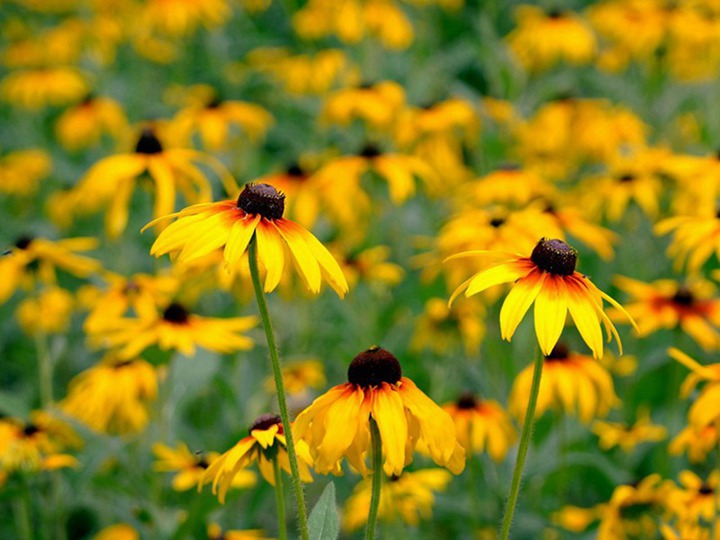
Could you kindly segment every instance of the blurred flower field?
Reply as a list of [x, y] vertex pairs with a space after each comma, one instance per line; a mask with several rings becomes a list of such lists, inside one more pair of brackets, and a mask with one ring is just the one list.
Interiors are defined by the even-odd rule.
[[0, 538], [78, 540], [312, 538], [720, 540], [720, 77], [720, 4], [711, 0], [611, 0], [537, 3], [457, 0], [6, 0], [0, 4], [0, 213]]

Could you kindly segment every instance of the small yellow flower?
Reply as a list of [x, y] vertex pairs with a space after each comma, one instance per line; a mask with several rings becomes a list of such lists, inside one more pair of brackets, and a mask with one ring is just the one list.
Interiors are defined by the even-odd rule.
[[455, 427], [450, 416], [425, 395], [409, 378], [403, 377], [400, 363], [391, 353], [379, 347], [372, 347], [355, 357], [348, 370], [348, 383], [336, 386], [318, 398], [296, 418], [293, 429], [299, 440], [306, 440], [315, 462], [315, 470], [320, 473], [339, 472], [340, 460], [345, 456], [351, 465], [363, 475], [367, 474], [366, 456], [370, 446], [370, 415], [376, 421], [382, 438], [383, 466], [385, 473], [400, 475], [404, 467], [412, 461], [414, 449], [420, 440], [426, 445], [433, 460], [458, 475], [464, 469], [465, 453], [456, 438]]
[[58, 119], [55, 125], [55, 130], [58, 141], [67, 149], [71, 151], [76, 151], [95, 146], [100, 143], [103, 135], [109, 135], [113, 140], [118, 141], [124, 136], [128, 126], [128, 120], [120, 104], [111, 98], [88, 95], [85, 99], [65, 111]]
[[686, 470], [679, 472], [678, 478], [680, 486], [669, 495], [669, 503], [675, 510], [680, 519], [698, 522], [701, 518], [705, 522], [711, 522], [716, 519], [718, 505], [720, 501], [718, 494], [718, 489], [720, 482], [720, 471], [714, 470], [704, 481], [693, 472]]
[[707, 381], [700, 393], [691, 406], [688, 415], [689, 424], [696, 429], [701, 429], [720, 421], [720, 363], [703, 366], [678, 349], [672, 347], [667, 351], [670, 356], [691, 370], [691, 372], [681, 386], [681, 397], [687, 398], [701, 381]]
[[[208, 467], [220, 456], [217, 452], [210, 452], [206, 454], [192, 453], [185, 443], [178, 443], [174, 449], [161, 443], [155, 443], [152, 449], [157, 459], [153, 467], [156, 472], [177, 472], [172, 481], [172, 486], [175, 491], [186, 491], [197, 486]], [[231, 488], [240, 489], [256, 486], [256, 475], [251, 471], [242, 470], [236, 473], [231, 483]]]
[[486, 451], [496, 463], [502, 461], [517, 438], [516, 431], [508, 414], [497, 401], [480, 399], [471, 393], [465, 393], [455, 402], [446, 404], [442, 407], [452, 418], [455, 424], [458, 440], [468, 453], [481, 453]]
[[474, 355], [478, 354], [482, 340], [485, 334], [485, 307], [478, 301], [468, 301], [448, 306], [446, 300], [435, 297], [427, 301], [423, 312], [416, 323], [415, 329], [411, 342], [411, 349], [418, 351], [428, 349], [440, 355], [445, 354], [457, 343], [461, 342], [467, 355]]
[[265, 536], [261, 530], [254, 529], [252, 530], [223, 530], [218, 524], [209, 524], [207, 530], [207, 540], [273, 540]]
[[715, 214], [707, 214], [694, 216], [690, 215], [671, 217], [661, 221], [655, 225], [654, 232], [661, 237], [672, 232], [675, 234], [667, 251], [668, 256], [675, 259], [676, 270], [685, 265], [689, 274], [697, 273], [713, 254], [720, 261], [720, 217]]
[[175, 255], [178, 263], [188, 262], [223, 248], [226, 268], [233, 268], [238, 265], [249, 244], [254, 238], [257, 243], [259, 261], [266, 271], [264, 291], [269, 292], [276, 288], [281, 278], [288, 248], [302, 278], [310, 291], [318, 294], [323, 278], [342, 298], [348, 289], [347, 282], [337, 262], [322, 244], [308, 231], [299, 225], [283, 217], [285, 196], [269, 184], [248, 184], [235, 202], [231, 200], [193, 206], [151, 222], [148, 226], [169, 218], [178, 219], [161, 232], [150, 250], [152, 255], [159, 256], [169, 253]]
[[[311, 359], [306, 360], [283, 363], [282, 371], [283, 385], [289, 396], [306, 394], [310, 389], [318, 389], [325, 385], [326, 381], [323, 364], [319, 360]], [[275, 383], [273, 377], [268, 377], [265, 382], [266, 389], [271, 392], [275, 392]]]
[[379, 245], [353, 253], [337, 257], [344, 274], [348, 281], [350, 288], [354, 288], [361, 280], [377, 286], [387, 286], [391, 287], [399, 284], [403, 280], [404, 270], [400, 266], [387, 260], [391, 254], [388, 246]]
[[52, 165], [50, 156], [45, 151], [34, 149], [8, 153], [0, 158], [0, 193], [18, 196], [27, 196], [33, 194], [37, 191], [39, 182], [49, 175]]
[[56, 106], [63, 105], [77, 101], [87, 94], [89, 90], [85, 75], [75, 68], [66, 66], [56, 66], [17, 70], [5, 76], [0, 83], [0, 97], [5, 101], [29, 109], [39, 109], [49, 105]]
[[59, 405], [63, 412], [97, 431], [105, 433], [132, 433], [142, 431], [149, 423], [149, 406], [157, 398], [158, 375], [154, 367], [140, 358], [123, 360], [110, 353], [97, 364], [81, 373], [71, 380], [66, 398]]
[[[392, 521], [398, 519], [409, 525], [414, 527], [418, 526], [421, 520], [431, 519], [432, 507], [435, 501], [435, 492], [441, 492], [445, 490], [452, 479], [452, 475], [444, 469], [426, 469], [411, 472], [407, 471], [398, 476], [393, 475], [381, 485], [378, 519], [382, 521]], [[346, 501], [342, 524], [343, 530], [349, 533], [362, 527], [367, 521], [372, 493], [371, 479], [363, 479], [355, 488], [352, 494]]]
[[[619, 400], [615, 393], [612, 376], [591, 357], [569, 351], [563, 344], [559, 343], [555, 346], [550, 354], [545, 357], [543, 371], [535, 413], [538, 417], [551, 408], [558, 409], [572, 415], [576, 413], [583, 423], [591, 423], [595, 418], [607, 416], [610, 408], [618, 404]], [[524, 418], [527, 406], [533, 374], [532, 365], [525, 368], [517, 377], [513, 385], [509, 400], [510, 411], [517, 418]]]
[[140, 540], [140, 535], [131, 525], [123, 523], [119, 523], [104, 528], [93, 537], [93, 540]]
[[[249, 428], [249, 435], [241, 440], [232, 448], [220, 456], [210, 464], [203, 474], [199, 481], [199, 490], [205, 484], [212, 481], [212, 494], [217, 494], [220, 502], [224, 503], [227, 491], [233, 484], [238, 473], [256, 461], [263, 477], [268, 483], [275, 485], [273, 460], [279, 460], [280, 467], [289, 474], [290, 470], [289, 460], [286, 448], [286, 441], [280, 417], [272, 414], [266, 414], [258, 418]], [[308, 467], [313, 463], [305, 442], [297, 441], [295, 447], [297, 453], [300, 477], [303, 482], [308, 483], [314, 481]]]
[[59, 287], [49, 287], [38, 292], [36, 296], [25, 298], [17, 307], [15, 315], [21, 328], [27, 335], [64, 333], [68, 328], [75, 304], [75, 300], [72, 294], [66, 290]]
[[599, 446], [606, 451], [618, 445], [626, 454], [632, 451], [640, 444], [650, 442], [657, 442], [667, 438], [667, 429], [661, 425], [652, 424], [648, 408], [643, 408], [638, 412], [636, 421], [633, 425], [628, 425], [620, 423], [597, 421], [593, 424], [592, 430], [599, 438]]
[[[506, 253], [496, 253], [501, 261], [471, 277], [453, 293], [450, 303], [464, 290], [466, 296], [471, 296], [498, 284], [515, 282], [502, 307], [500, 314], [500, 325], [503, 339], [510, 340], [529, 307], [535, 301], [535, 329], [541, 351], [549, 356], [560, 337], [569, 311], [582, 337], [597, 358], [603, 357], [603, 347], [601, 323], [605, 325], [609, 340], [613, 335], [622, 354], [622, 347], [616, 329], [601, 307], [603, 299], [624, 313], [624, 309], [616, 301], [600, 290], [585, 276], [576, 271], [577, 251], [561, 240], [542, 238], [528, 257]], [[481, 251], [459, 253], [452, 258], [489, 253]], [[631, 324], [635, 324], [628, 314]]]
[[697, 463], [704, 462], [709, 454], [717, 449], [719, 440], [717, 428], [713, 423], [703, 427], [698, 427], [690, 425], [685, 428], [672, 440], [668, 446], [668, 453], [671, 455], [680, 455], [687, 452], [688, 459], [692, 462]]
[[374, 128], [381, 130], [389, 128], [395, 121], [405, 103], [405, 91], [400, 84], [390, 81], [383, 81], [370, 86], [364, 86], [339, 90], [327, 96], [321, 116], [322, 120], [327, 123], [336, 123], [343, 126], [348, 126], [354, 119], [361, 119]]

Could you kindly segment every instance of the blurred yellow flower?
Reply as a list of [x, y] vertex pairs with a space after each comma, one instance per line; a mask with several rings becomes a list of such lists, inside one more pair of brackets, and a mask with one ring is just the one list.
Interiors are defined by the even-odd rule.
[[[311, 389], [318, 389], [326, 384], [326, 379], [322, 362], [314, 359], [285, 362], [282, 368], [283, 385], [288, 395], [299, 395], [307, 393]], [[265, 381], [265, 389], [270, 392], [275, 392], [275, 383], [273, 377], [268, 377]]]
[[118, 141], [123, 137], [128, 129], [128, 121], [121, 105], [111, 98], [88, 95], [85, 99], [69, 108], [57, 119], [55, 126], [55, 130], [58, 141], [67, 149], [71, 151], [76, 151], [99, 145], [104, 134], [109, 135], [113, 140]]
[[688, 273], [696, 274], [714, 253], [716, 258], [720, 261], [720, 218], [716, 213], [710, 214], [677, 216], [665, 219], [656, 224], [654, 230], [655, 234], [662, 236], [674, 232], [673, 238], [667, 251], [668, 256], [675, 259], [675, 268], [679, 269], [685, 264]]
[[400, 84], [390, 81], [383, 81], [370, 85], [366, 85], [338, 90], [328, 95], [325, 100], [321, 116], [321, 120], [326, 123], [336, 123], [343, 126], [349, 125], [353, 120], [360, 119], [368, 123], [370, 127], [380, 130], [389, 129], [396, 121], [405, 103], [405, 90]]
[[688, 415], [688, 421], [691, 426], [698, 430], [720, 421], [720, 363], [711, 364], [706, 366], [701, 365], [686, 354], [676, 348], [672, 347], [668, 349], [668, 354], [674, 359], [691, 370], [681, 387], [681, 398], [687, 398], [701, 381], [705, 381], [706, 383], [691, 406]]
[[140, 540], [140, 535], [131, 525], [123, 523], [119, 523], [104, 528], [95, 535], [93, 536], [93, 540]]
[[29, 336], [40, 334], [52, 334], [63, 333], [68, 329], [75, 304], [75, 299], [69, 291], [59, 287], [51, 286], [37, 292], [36, 295], [27, 297], [21, 301], [16, 310], [15, 315], [22, 330]]
[[18, 196], [28, 196], [33, 194], [37, 191], [39, 182], [49, 175], [52, 165], [51, 158], [45, 151], [37, 149], [27, 149], [8, 153], [0, 157], [0, 193]]
[[65, 105], [79, 100], [88, 93], [89, 87], [85, 75], [76, 68], [67, 66], [56, 66], [16, 70], [11, 72], [0, 81], [0, 98], [9, 103], [29, 109], [38, 109], [48, 106], [56, 106]]
[[448, 306], [446, 300], [438, 297], [432, 297], [426, 302], [424, 311], [417, 320], [410, 345], [411, 349], [417, 351], [428, 349], [439, 355], [445, 355], [458, 343], [462, 343], [466, 354], [471, 355], [477, 355], [480, 349], [480, 345], [485, 334], [485, 323], [486, 309], [479, 301], [468, 301]]
[[641, 408], [637, 414], [637, 419], [635, 423], [631, 425], [612, 422], [596, 421], [593, 425], [592, 430], [599, 438], [599, 446], [604, 450], [609, 450], [618, 445], [625, 453], [629, 453], [634, 450], [637, 445], [649, 442], [657, 442], [663, 440], [667, 437], [667, 429], [663, 426], [651, 423], [650, 413], [647, 408]]

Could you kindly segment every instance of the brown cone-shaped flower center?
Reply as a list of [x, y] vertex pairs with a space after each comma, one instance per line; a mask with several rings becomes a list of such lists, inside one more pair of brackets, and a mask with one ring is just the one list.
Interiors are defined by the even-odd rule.
[[677, 290], [672, 299], [673, 303], [685, 306], [689, 306], [693, 305], [695, 299], [692, 293], [688, 288], [684, 286], [680, 286]]
[[530, 258], [541, 270], [552, 274], [565, 276], [572, 275], [575, 270], [577, 261], [577, 251], [573, 248], [561, 240], [557, 239], [550, 239], [542, 238], [533, 250]]
[[371, 143], [365, 145], [365, 146], [360, 152], [359, 156], [371, 159], [380, 156], [382, 153], [379, 148], [375, 145]]
[[564, 11], [558, 8], [554, 8], [549, 10], [546, 13], [548, 18], [555, 19], [559, 19], [564, 17], [565, 16]]
[[18, 249], [25, 250], [29, 247], [33, 240], [33, 237], [29, 236], [22, 236], [16, 240], [14, 246]]
[[458, 399], [456, 403], [457, 409], [468, 410], [475, 409], [477, 405], [477, 400], [474, 394], [470, 392], [464, 392]]
[[636, 176], [632, 173], [626, 173], [624, 174], [623, 174], [618, 177], [618, 181], [621, 183], [629, 183], [635, 180]]
[[699, 494], [705, 495], [709, 495], [714, 493], [714, 489], [709, 485], [705, 483], [704, 482], [698, 491]]
[[552, 350], [549, 355], [545, 356], [545, 361], [563, 361], [567, 359], [570, 351], [566, 345], [562, 343], [558, 342]]
[[279, 432], [282, 432], [282, 424], [281, 417], [275, 414], [270, 413], [259, 416], [255, 421], [249, 428], [248, 431], [250, 433], [255, 430], [266, 430], [275, 425], [279, 425]]
[[498, 228], [502, 226], [505, 222], [505, 218], [494, 218], [490, 220], [489, 224], [494, 228]]
[[25, 426], [23, 430], [23, 435], [26, 437], [30, 437], [39, 432], [40, 430], [38, 427], [31, 423]]
[[264, 183], [258, 184], [247, 184], [237, 199], [237, 207], [249, 214], [258, 214], [267, 219], [273, 220], [282, 218], [285, 206], [285, 195], [272, 186]]
[[178, 324], [183, 324], [187, 322], [189, 315], [189, 313], [186, 308], [181, 305], [177, 303], [171, 303], [165, 310], [162, 317], [165, 321]]
[[302, 168], [298, 163], [294, 162], [287, 166], [286, 170], [286, 174], [291, 177], [296, 178], [301, 178], [305, 176], [305, 173]]
[[137, 153], [150, 155], [164, 152], [163, 151], [163, 147], [151, 128], [147, 127], [144, 128], [136, 145], [135, 152]]
[[402, 378], [402, 370], [399, 362], [393, 354], [382, 348], [377, 346], [373, 346], [357, 355], [351, 363], [348, 370], [348, 381], [353, 384], [366, 388], [375, 386], [379, 386], [384, 382], [391, 384], [395, 384]]

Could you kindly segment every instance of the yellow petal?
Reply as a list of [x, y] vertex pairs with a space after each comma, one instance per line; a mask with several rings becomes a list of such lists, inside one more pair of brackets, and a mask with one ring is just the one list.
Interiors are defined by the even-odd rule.
[[535, 330], [541, 350], [544, 355], [549, 355], [557, 342], [563, 330], [567, 314], [567, 307], [568, 303], [566, 289], [562, 276], [549, 275], [546, 278], [541, 290], [536, 298], [534, 312]]
[[501, 334], [503, 339], [510, 340], [516, 329], [543, 286], [547, 274], [538, 270], [534, 270], [529, 274], [520, 280], [514, 285], [503, 303], [500, 313], [500, 318]]

